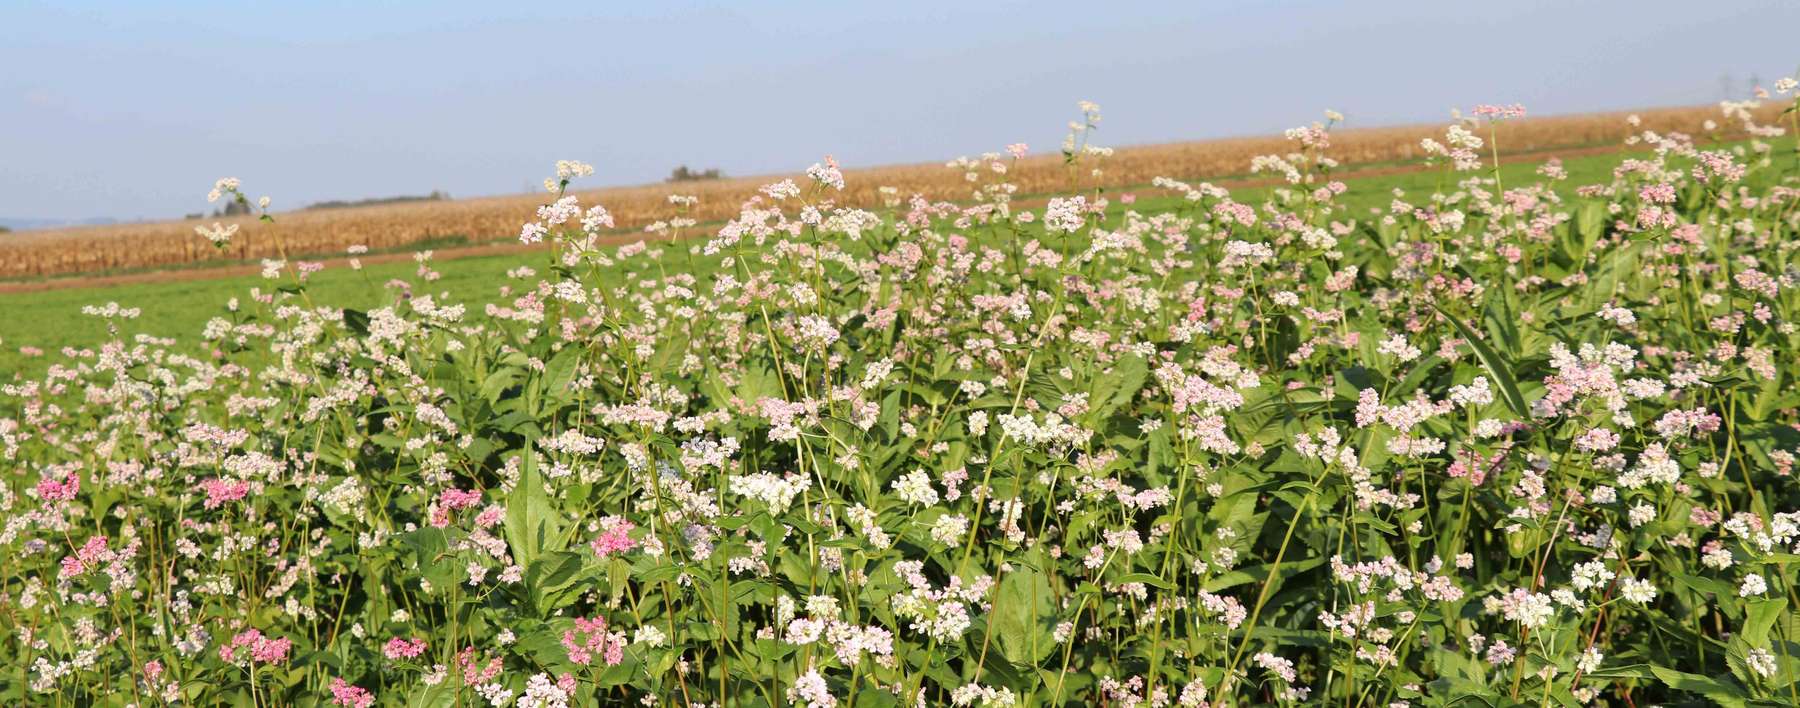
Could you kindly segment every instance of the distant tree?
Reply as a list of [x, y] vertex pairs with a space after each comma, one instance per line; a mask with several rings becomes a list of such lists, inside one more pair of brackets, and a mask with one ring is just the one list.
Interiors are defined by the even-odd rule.
[[703, 171], [692, 170], [685, 165], [680, 165], [672, 171], [667, 181], [671, 183], [720, 179], [724, 177], [722, 171], [716, 168], [710, 168]]
[[11, 231], [10, 227], [0, 226], [0, 234], [10, 233]]
[[233, 200], [225, 202], [222, 208], [215, 210], [213, 214], [214, 217], [225, 217], [246, 215], [250, 215], [253, 211], [250, 205]]
[[352, 201], [346, 200], [333, 200], [314, 203], [303, 208], [307, 209], [331, 209], [392, 204], [427, 201], [442, 201], [452, 199], [447, 192], [440, 190], [434, 190], [427, 195], [420, 196], [408, 195], [365, 199]]

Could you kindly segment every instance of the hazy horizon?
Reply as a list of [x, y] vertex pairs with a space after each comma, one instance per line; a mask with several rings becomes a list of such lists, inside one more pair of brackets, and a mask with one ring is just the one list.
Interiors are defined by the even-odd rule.
[[30, 219], [167, 219], [210, 208], [203, 195], [217, 176], [240, 176], [251, 196], [272, 195], [279, 210], [321, 201], [446, 192], [457, 197], [518, 193], [540, 182], [556, 159], [579, 159], [597, 166], [586, 187], [657, 182], [677, 165], [743, 175], [796, 170], [830, 152], [848, 167], [940, 160], [1027, 141], [1037, 153], [1055, 151], [1079, 99], [1093, 100], [1105, 109], [1099, 144], [1128, 145], [1272, 133], [1336, 109], [1355, 127], [1445, 120], [1450, 109], [1481, 103], [1523, 103], [1537, 115], [1709, 103], [1793, 73], [1800, 57], [1782, 37], [1800, 18], [1800, 3], [1717, 2], [1703, 9], [1670, 2], [1562, 4], [1528, 1], [1467, 13], [1458, 7], [1412, 1], [1368, 7], [1233, 1], [1200, 7], [1132, 4], [1092, 12], [1070, 3], [1011, 3], [978, 7], [933, 3], [877, 8], [789, 2], [753, 9], [680, 3], [613, 8], [600, 15], [578, 8], [403, 3], [366, 9], [346, 2], [250, 9], [154, 3], [19, 4], [0, 8], [0, 62], [31, 69], [0, 76], [0, 217]]

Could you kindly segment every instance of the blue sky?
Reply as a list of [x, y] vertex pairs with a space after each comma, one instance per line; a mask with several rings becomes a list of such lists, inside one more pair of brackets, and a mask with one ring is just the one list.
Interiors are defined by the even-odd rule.
[[1717, 101], [1727, 74], [1742, 98], [1753, 75], [1768, 84], [1800, 67], [1800, 3], [1790, 0], [1678, 2], [1210, 2], [1150, 3], [981, 2], [573, 3], [357, 2], [205, 3], [6, 1], [0, 8], [0, 217], [156, 219], [201, 210], [212, 179], [231, 174], [288, 209], [317, 200], [447, 191], [458, 196], [521, 192], [542, 179], [556, 159], [584, 159], [598, 168], [590, 185], [657, 181], [678, 163], [748, 174], [801, 168], [830, 152], [848, 166], [940, 160], [1026, 141], [1037, 151], [1054, 151], [1079, 99], [1098, 101], [1107, 116], [1096, 142], [1112, 145], [1274, 132], [1335, 108], [1357, 126], [1440, 120], [1453, 107], [1520, 101], [1538, 114]]

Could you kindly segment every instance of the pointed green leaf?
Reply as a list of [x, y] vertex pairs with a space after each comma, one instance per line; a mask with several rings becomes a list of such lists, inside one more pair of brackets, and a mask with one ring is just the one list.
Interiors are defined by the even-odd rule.
[[1530, 419], [1529, 408], [1519, 390], [1516, 380], [1508, 363], [1484, 341], [1476, 333], [1471, 327], [1434, 304], [1433, 306], [1438, 312], [1455, 326], [1472, 348], [1489, 374], [1494, 377], [1503, 399], [1509, 409], [1522, 419]]

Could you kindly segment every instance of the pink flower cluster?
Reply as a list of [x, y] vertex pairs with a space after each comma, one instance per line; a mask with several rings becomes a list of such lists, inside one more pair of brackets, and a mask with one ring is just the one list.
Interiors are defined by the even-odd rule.
[[71, 471], [66, 476], [63, 481], [59, 482], [53, 479], [46, 479], [38, 483], [36, 489], [42, 499], [47, 502], [73, 500], [79, 491], [81, 486], [79, 474]]
[[334, 705], [350, 708], [369, 708], [375, 701], [375, 695], [366, 689], [350, 684], [340, 677], [334, 678], [330, 686], [330, 691], [333, 697], [332, 701]]
[[637, 542], [628, 535], [635, 527], [633, 523], [618, 518], [603, 532], [591, 542], [592, 549], [597, 556], [604, 558], [615, 553], [624, 553], [637, 546]]
[[406, 639], [396, 637], [389, 640], [383, 648], [383, 653], [389, 660], [409, 659], [418, 657], [427, 649], [427, 642], [420, 638]]
[[430, 513], [430, 520], [433, 527], [442, 528], [449, 525], [452, 512], [476, 505], [482, 500], [482, 494], [478, 491], [466, 491], [452, 488], [442, 491]]
[[623, 660], [623, 652], [625, 641], [623, 633], [608, 633], [605, 617], [575, 619], [575, 628], [564, 632], [562, 642], [572, 662], [585, 666], [592, 663], [594, 654], [600, 654], [605, 665], [612, 666], [620, 664]]
[[93, 536], [88, 539], [75, 555], [64, 557], [61, 563], [61, 577], [68, 578], [78, 576], [101, 563], [110, 560], [111, 553], [107, 549], [108, 538], [104, 536]]
[[225, 503], [241, 500], [248, 494], [250, 487], [248, 481], [238, 480], [228, 480], [220, 478], [214, 478], [203, 482], [201, 486], [208, 496], [203, 504], [204, 508], [210, 510], [218, 508]]
[[236, 664], [241, 663], [245, 656], [238, 650], [246, 650], [247, 658], [252, 662], [264, 664], [277, 664], [286, 662], [293, 644], [287, 637], [272, 639], [264, 636], [259, 630], [250, 629], [239, 633], [228, 643], [220, 646], [219, 655], [222, 660]]
[[1480, 104], [1474, 107], [1472, 111], [1474, 115], [1492, 120], [1498, 120], [1510, 118], [1523, 118], [1526, 114], [1526, 109], [1522, 104], [1514, 103], [1506, 106], [1486, 104]]

